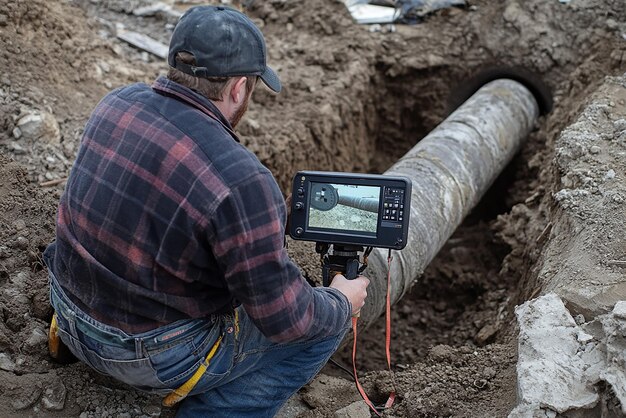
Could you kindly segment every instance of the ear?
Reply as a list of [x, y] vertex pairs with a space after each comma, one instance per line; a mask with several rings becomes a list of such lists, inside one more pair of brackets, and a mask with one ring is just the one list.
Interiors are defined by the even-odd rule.
[[237, 104], [242, 103], [246, 96], [246, 85], [247, 77], [240, 77], [234, 81], [230, 90], [230, 95], [233, 102]]

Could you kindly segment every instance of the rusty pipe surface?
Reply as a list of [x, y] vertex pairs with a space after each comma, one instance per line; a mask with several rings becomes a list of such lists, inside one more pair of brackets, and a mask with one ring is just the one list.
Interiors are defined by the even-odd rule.
[[[502, 79], [487, 83], [390, 168], [385, 174], [409, 177], [413, 183], [412, 190], [409, 231], [407, 245], [402, 251], [393, 251], [393, 260], [391, 264], [391, 302], [396, 303], [407, 292], [470, 211], [517, 152], [533, 128], [539, 114], [538, 104], [529, 90], [517, 81]], [[375, 249], [369, 257], [368, 268], [365, 273], [371, 280], [366, 303], [361, 312], [361, 327], [367, 327], [384, 312], [385, 306], [387, 266], [387, 249]]]

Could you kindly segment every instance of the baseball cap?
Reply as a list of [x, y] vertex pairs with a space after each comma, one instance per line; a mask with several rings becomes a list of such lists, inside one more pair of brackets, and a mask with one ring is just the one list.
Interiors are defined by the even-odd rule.
[[[180, 19], [174, 30], [170, 42], [168, 57], [168, 62], [170, 66], [192, 76], [201, 77], [226, 77], [256, 75], [272, 90], [278, 93], [282, 87], [276, 72], [266, 65], [266, 46], [262, 33], [250, 19], [242, 13], [234, 9], [222, 6], [196, 6], [188, 10]], [[180, 62], [176, 62], [175, 57], [178, 52], [187, 52], [195, 57], [196, 65], [191, 65]]]

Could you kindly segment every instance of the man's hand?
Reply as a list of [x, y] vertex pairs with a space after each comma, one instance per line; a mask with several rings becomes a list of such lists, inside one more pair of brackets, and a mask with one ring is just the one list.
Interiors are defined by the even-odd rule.
[[364, 276], [360, 276], [350, 281], [340, 274], [334, 275], [334, 277], [329, 287], [335, 288], [345, 295], [352, 305], [352, 314], [353, 316], [358, 314], [365, 303], [365, 298], [367, 297], [367, 293], [366, 289], [370, 283], [369, 279]]

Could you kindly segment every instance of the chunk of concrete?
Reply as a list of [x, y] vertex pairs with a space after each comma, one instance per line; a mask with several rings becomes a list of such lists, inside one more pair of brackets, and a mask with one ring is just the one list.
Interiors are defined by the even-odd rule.
[[15, 364], [8, 355], [4, 353], [0, 353], [0, 370], [3, 370], [11, 372], [15, 370]]
[[599, 399], [596, 389], [588, 383], [599, 381], [599, 369], [598, 364], [602, 363], [602, 355], [596, 347], [587, 351], [585, 345], [578, 341], [578, 336], [583, 330], [576, 323], [557, 294], [549, 294], [517, 306], [515, 310], [520, 328], [519, 339], [519, 356], [517, 369], [518, 379], [518, 398], [520, 405], [511, 413], [510, 417], [532, 417], [541, 410], [546, 411], [550, 410], [562, 413], [573, 410], [594, 408]]
[[604, 380], [610, 384], [616, 397], [620, 401], [622, 413], [626, 415], [626, 319], [624, 315], [626, 307], [626, 301], [622, 301], [617, 304], [612, 312], [599, 318], [606, 336], [606, 348], [607, 354], [605, 370], [600, 374], [600, 378]]
[[19, 119], [17, 123], [17, 128], [19, 128], [21, 135], [24, 139], [33, 141], [41, 139], [54, 144], [59, 144], [61, 139], [59, 124], [51, 113], [43, 111], [33, 111], [26, 114]]
[[42, 405], [46, 410], [53, 411], [58, 411], [63, 410], [65, 403], [67, 393], [66, 388], [62, 382], [60, 378], [56, 377], [45, 390], [44, 394], [41, 400]]
[[520, 331], [519, 338], [518, 377], [518, 406], [510, 413], [509, 418], [531, 418], [548, 416], [557, 412], [568, 417], [583, 417], [600, 416], [600, 387], [599, 383], [604, 380], [611, 388], [609, 392], [619, 401], [622, 414], [626, 414], [626, 319], [622, 317], [626, 302], [619, 302], [611, 312], [585, 324], [577, 324], [556, 294], [549, 294], [527, 302], [516, 309]]

